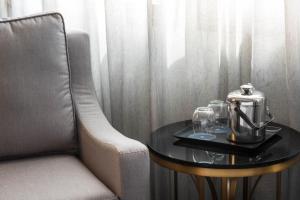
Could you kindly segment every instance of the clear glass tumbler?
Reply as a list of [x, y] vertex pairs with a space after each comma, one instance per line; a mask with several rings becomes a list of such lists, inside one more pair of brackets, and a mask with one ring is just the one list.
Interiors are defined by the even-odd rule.
[[210, 101], [208, 107], [212, 108], [214, 112], [215, 122], [215, 126], [218, 127], [227, 127], [228, 125], [228, 106], [224, 101], [220, 100], [212, 100], [214, 101]]
[[194, 111], [193, 115], [192, 120], [193, 121], [194, 137], [204, 140], [212, 140], [216, 138], [216, 136], [210, 133], [213, 130], [215, 118], [214, 119], [214, 115], [215, 117], [213, 109], [208, 107], [199, 107]]

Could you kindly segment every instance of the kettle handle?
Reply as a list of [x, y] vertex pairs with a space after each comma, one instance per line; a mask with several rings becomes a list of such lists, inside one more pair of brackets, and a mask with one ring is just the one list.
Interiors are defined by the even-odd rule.
[[250, 127], [257, 130], [262, 128], [264, 127], [275, 119], [274, 117], [269, 111], [268, 106], [267, 109], [267, 115], [270, 119], [263, 124], [263, 125], [259, 127], [254, 124], [249, 118], [239, 107], [235, 107], [234, 109], [241, 117]]

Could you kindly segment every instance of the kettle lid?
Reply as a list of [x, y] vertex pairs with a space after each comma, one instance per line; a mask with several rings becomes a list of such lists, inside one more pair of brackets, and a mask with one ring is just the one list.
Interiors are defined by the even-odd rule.
[[250, 102], [263, 103], [265, 99], [265, 94], [257, 90], [255, 90], [254, 86], [250, 83], [247, 84], [244, 84], [240, 86], [240, 90], [236, 90], [232, 92], [229, 93], [227, 97], [227, 102], [237, 102], [235, 101], [244, 102]]

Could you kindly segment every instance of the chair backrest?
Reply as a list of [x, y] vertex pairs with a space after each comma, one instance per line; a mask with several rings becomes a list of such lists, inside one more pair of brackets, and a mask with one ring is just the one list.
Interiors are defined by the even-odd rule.
[[57, 152], [74, 152], [77, 148], [77, 143], [75, 123], [75, 114], [72, 99], [70, 85], [70, 70], [66, 42], [66, 36], [63, 19], [61, 15], [57, 13], [50, 13], [41, 15], [4, 21], [0, 21], [0, 159]]

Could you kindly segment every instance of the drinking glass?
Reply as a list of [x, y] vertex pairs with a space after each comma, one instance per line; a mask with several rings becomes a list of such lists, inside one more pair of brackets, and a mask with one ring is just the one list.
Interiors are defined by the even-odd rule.
[[211, 132], [214, 125], [214, 112], [212, 108], [206, 107], [198, 107], [194, 112], [192, 117], [194, 133], [193, 135], [194, 139], [195, 137], [204, 140], [212, 140], [216, 138], [217, 137], [209, 132]]
[[229, 126], [228, 125], [228, 106], [224, 101], [220, 100], [212, 100], [214, 101], [210, 101], [208, 107], [212, 108], [214, 112], [215, 122], [215, 126], [220, 128]]

